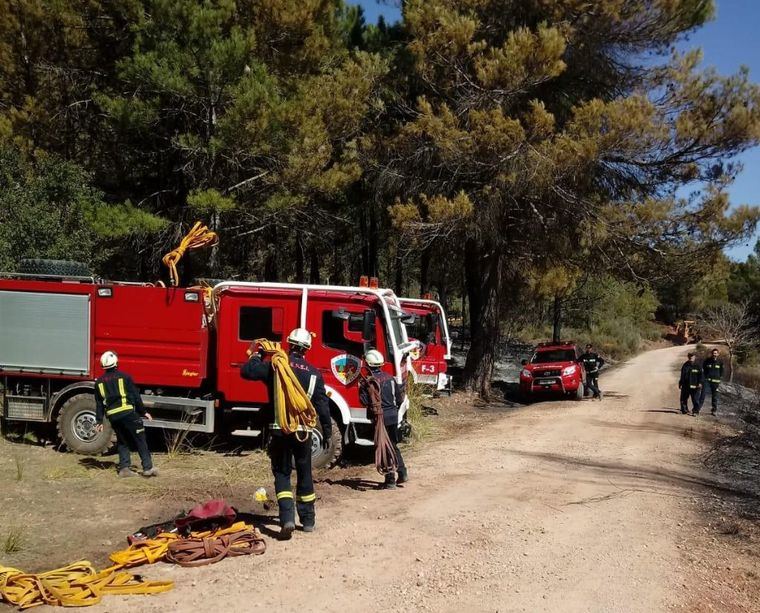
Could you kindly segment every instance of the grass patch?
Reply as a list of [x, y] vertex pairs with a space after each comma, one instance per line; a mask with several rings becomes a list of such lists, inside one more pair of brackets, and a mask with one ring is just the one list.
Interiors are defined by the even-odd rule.
[[45, 473], [44, 478], [47, 481], [57, 481], [69, 479], [74, 479], [86, 477], [90, 478], [92, 476], [88, 470], [80, 466], [72, 465], [64, 465], [62, 466], [57, 466], [50, 469]]
[[409, 408], [407, 412], [407, 419], [411, 426], [411, 442], [416, 443], [422, 442], [432, 434], [433, 427], [429, 419], [424, 415], [423, 408], [423, 404], [425, 400], [424, 387], [413, 382], [411, 376], [407, 382], [406, 390], [409, 401]]
[[192, 423], [192, 418], [183, 417], [183, 421], [179, 428], [175, 429], [163, 429], [167, 459], [172, 460], [183, 455], [194, 454], [196, 451], [191, 435], [190, 427]]
[[25, 533], [23, 528], [19, 526], [10, 526], [3, 538], [3, 550], [5, 554], [10, 554], [17, 553], [23, 550], [25, 539]]
[[246, 457], [238, 457], [223, 461], [220, 468], [221, 476], [221, 480], [231, 489], [242, 484], [261, 486], [271, 480], [271, 475], [269, 471], [269, 460], [265, 453], [261, 451], [257, 451]]
[[15, 480], [18, 482], [22, 481], [24, 477], [25, 469], [27, 462], [27, 458], [20, 455], [14, 455], [13, 459], [15, 468]]

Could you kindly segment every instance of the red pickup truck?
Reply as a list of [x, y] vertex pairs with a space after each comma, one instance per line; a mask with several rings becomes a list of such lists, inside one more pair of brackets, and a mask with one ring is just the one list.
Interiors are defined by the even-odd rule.
[[580, 350], [575, 343], [569, 341], [540, 343], [536, 348], [530, 360], [523, 360], [519, 383], [521, 396], [526, 399], [530, 399], [540, 394], [550, 393], [571, 396], [578, 400], [583, 400], [586, 377], [585, 369], [579, 359], [581, 354]]

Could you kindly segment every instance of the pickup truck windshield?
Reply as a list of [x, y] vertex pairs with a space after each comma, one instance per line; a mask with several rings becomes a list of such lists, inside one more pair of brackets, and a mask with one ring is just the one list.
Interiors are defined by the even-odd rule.
[[532, 364], [552, 363], [561, 362], [571, 362], [575, 361], [575, 352], [571, 349], [556, 349], [554, 350], [549, 350], [536, 352], [531, 360]]

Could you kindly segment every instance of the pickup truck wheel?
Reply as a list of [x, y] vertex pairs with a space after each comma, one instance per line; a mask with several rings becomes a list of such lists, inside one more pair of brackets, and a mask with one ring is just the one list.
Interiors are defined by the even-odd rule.
[[340, 457], [342, 449], [342, 438], [340, 430], [335, 420], [331, 418], [332, 430], [330, 434], [330, 444], [326, 450], [322, 448], [323, 434], [321, 430], [316, 427], [312, 432], [312, 468], [328, 468], [334, 466], [338, 461]]
[[584, 388], [585, 390], [583, 383], [580, 383], [576, 391], [575, 395], [575, 399], [578, 400], [583, 400], [584, 398]]
[[96, 424], [95, 417], [95, 397], [90, 394], [79, 394], [67, 400], [62, 406], [57, 419], [57, 426], [59, 437], [69, 451], [83, 455], [98, 455], [109, 448], [112, 436], [112, 429], [110, 423], [105, 419], [103, 431], [98, 433], [95, 429]]

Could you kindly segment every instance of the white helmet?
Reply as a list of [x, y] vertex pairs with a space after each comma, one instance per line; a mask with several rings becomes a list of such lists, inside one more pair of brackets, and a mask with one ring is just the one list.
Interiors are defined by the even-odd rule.
[[381, 367], [385, 362], [383, 354], [377, 350], [373, 349], [366, 352], [365, 356], [365, 360], [366, 364], [370, 367]]
[[311, 348], [312, 340], [312, 336], [310, 332], [304, 328], [297, 328], [292, 330], [287, 339], [289, 346], [293, 347], [294, 346], [300, 347], [307, 350]]
[[105, 351], [102, 355], [100, 359], [101, 366], [105, 369], [113, 368], [117, 365], [118, 361], [118, 357], [114, 352], [110, 351]]

